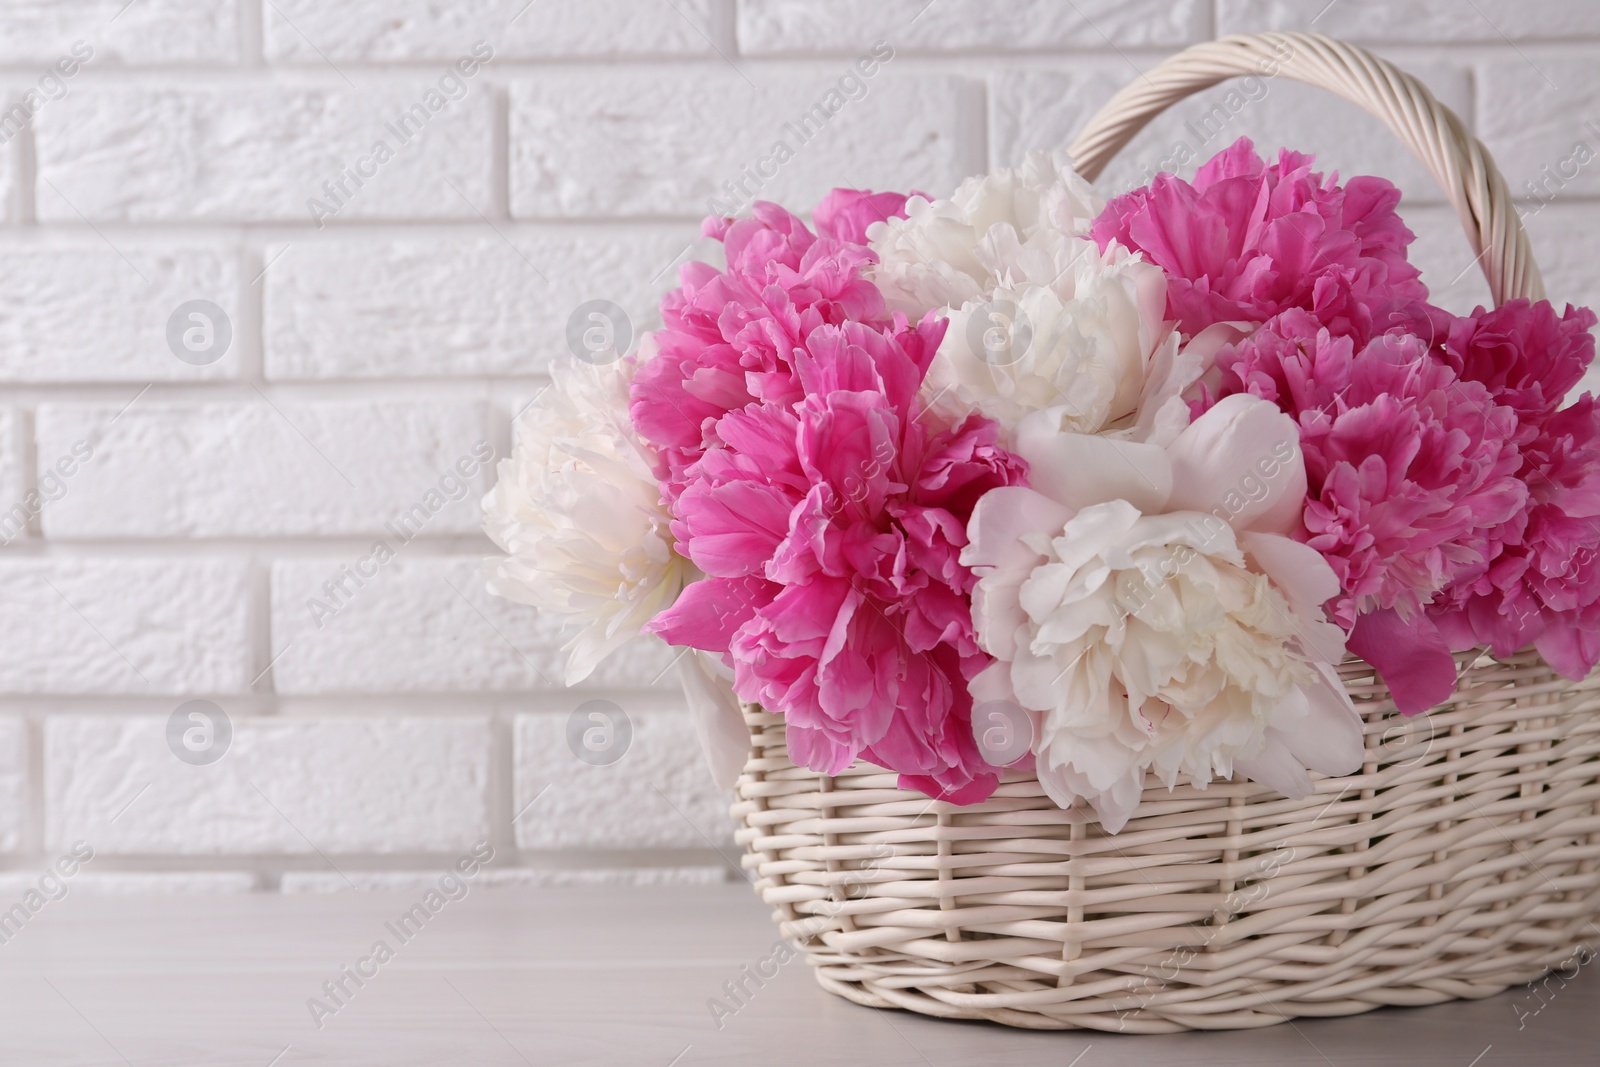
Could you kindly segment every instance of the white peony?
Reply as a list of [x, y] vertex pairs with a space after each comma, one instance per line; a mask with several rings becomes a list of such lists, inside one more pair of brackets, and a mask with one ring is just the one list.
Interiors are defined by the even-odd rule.
[[587, 677], [602, 658], [636, 636], [647, 621], [674, 602], [684, 584], [698, 573], [676, 550], [646, 447], [638, 440], [628, 416], [628, 388], [636, 362], [630, 358], [599, 366], [574, 361], [552, 368], [552, 384], [517, 418], [515, 450], [498, 468], [498, 482], [484, 499], [485, 530], [508, 555], [494, 562], [490, 591], [560, 616], [582, 627], [567, 645], [566, 683], [572, 685]]
[[974, 618], [980, 643], [997, 660], [972, 682], [976, 701], [1012, 701], [1034, 715], [1036, 773], [1049, 794], [1064, 807], [1084, 797], [1110, 832], [1119, 831], [1138, 804], [1149, 771], [1170, 788], [1182, 777], [1198, 787], [1239, 772], [1293, 797], [1312, 791], [1306, 768], [1337, 776], [1359, 768], [1363, 753], [1361, 721], [1332, 668], [1344, 655], [1343, 633], [1324, 619], [1320, 605], [1339, 590], [1337, 579], [1319, 553], [1285, 535], [1296, 525], [1307, 485], [1294, 422], [1265, 400], [1241, 394], [1224, 399], [1165, 446], [1068, 431], [1069, 416], [1054, 408], [1029, 416], [1018, 430], [1018, 452], [1031, 463], [1030, 486], [992, 490], [976, 505], [962, 562], [975, 568]]
[[1188, 424], [1188, 407], [1181, 395], [1209, 369], [1217, 349], [1243, 335], [1234, 324], [1218, 324], [1180, 348], [1180, 335], [1166, 317], [1166, 278], [1160, 268], [1114, 243], [1103, 252], [1086, 232], [1103, 203], [1062, 154], [1032, 153], [1021, 167], [966, 181], [949, 201], [909, 200], [906, 218], [877, 223], [867, 232], [880, 262], [868, 272], [891, 306], [913, 317], [943, 309], [951, 321], [923, 384], [923, 404], [955, 419], [975, 409], [999, 422], [1009, 434], [1025, 415], [1047, 408], [1064, 408], [1068, 430], [1168, 442]]
[[1205, 345], [1192, 346], [1194, 353], [1179, 353], [1179, 335], [1165, 319], [1166, 285], [1162, 270], [1114, 245], [1102, 255], [1092, 241], [1072, 238], [1076, 258], [1051, 284], [998, 289], [955, 310], [923, 386], [926, 402], [952, 412], [975, 409], [1013, 430], [1026, 415], [1047, 408], [1062, 408], [1064, 428], [1081, 433], [1117, 432], [1147, 438], [1160, 422], [1174, 435], [1189, 419], [1180, 392], [1198, 378], [1206, 364], [1195, 358]]
[[686, 702], [695, 720], [696, 732], [715, 784], [722, 788], [733, 788], [752, 753], [751, 735], [733, 687], [734, 673], [717, 655], [700, 650], [684, 649], [676, 662]]
[[866, 274], [884, 294], [890, 310], [903, 311], [914, 320], [935, 307], [955, 308], [985, 297], [1001, 286], [1047, 285], [1069, 267], [1078, 251], [1069, 238], [1086, 230], [1105, 203], [1090, 185], [1073, 171], [1065, 153], [1032, 152], [1020, 167], [966, 179], [948, 200], [930, 201], [915, 195], [906, 203], [906, 217], [873, 223], [867, 230], [869, 243], [879, 260]]

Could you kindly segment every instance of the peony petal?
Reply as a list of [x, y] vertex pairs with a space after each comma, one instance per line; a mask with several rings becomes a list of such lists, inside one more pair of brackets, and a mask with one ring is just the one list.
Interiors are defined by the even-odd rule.
[[1339, 594], [1341, 588], [1337, 577], [1320, 552], [1298, 541], [1277, 535], [1248, 531], [1240, 537], [1241, 544], [1257, 566], [1284, 594], [1296, 616], [1296, 628], [1306, 652], [1326, 662], [1336, 663], [1342, 660], [1346, 652], [1345, 636], [1338, 627], [1326, 621], [1321, 605]]
[[1270, 727], [1266, 732], [1266, 747], [1259, 755], [1247, 758], [1235, 757], [1234, 770], [1254, 781], [1275, 790], [1290, 799], [1302, 799], [1314, 792], [1314, 786], [1304, 766], [1295, 756], [1279, 731]]
[[600, 620], [592, 623], [577, 632], [561, 649], [569, 654], [564, 667], [563, 683], [569, 687], [578, 685], [587, 679], [605, 658], [625, 645], [639, 635], [639, 631], [619, 628], [613, 631], [603, 623], [615, 620]]
[[1568, 680], [1579, 681], [1586, 677], [1600, 659], [1600, 633], [1580, 627], [1576, 622], [1566, 621], [1562, 625], [1550, 627], [1535, 640], [1536, 648], [1550, 666]]
[[1037, 760], [1035, 771], [1036, 776], [1047, 796], [1063, 810], [1070, 810], [1079, 798], [1067, 783], [1068, 773], [1064, 767], [1051, 766], [1042, 758]]
[[1047, 755], [1039, 754], [1034, 772], [1047, 795], [1063, 810], [1071, 809], [1080, 798], [1091, 804], [1106, 834], [1115, 834], [1121, 831], [1142, 800], [1145, 776], [1141, 769], [1134, 767], [1110, 780], [1101, 789], [1092, 784], [1088, 776], [1069, 765], [1050, 765]]
[[1409, 622], [1402, 621], [1395, 609], [1382, 609], [1358, 617], [1348, 640], [1348, 650], [1371, 664], [1389, 688], [1398, 710], [1408, 715], [1420, 713], [1449, 699], [1454, 692], [1457, 678], [1456, 666], [1445, 640], [1432, 619], [1425, 615], [1414, 616]]
[[964, 785], [953, 786], [940, 781], [936, 776], [901, 774], [897, 783], [899, 789], [917, 791], [937, 800], [957, 806], [971, 805], [989, 799], [998, 784], [998, 774], [979, 774]]
[[1222, 322], [1207, 327], [1179, 348], [1179, 336], [1175, 331], [1152, 355], [1133, 435], [1134, 439], [1166, 446], [1189, 424], [1189, 409], [1183, 397], [1196, 382], [1206, 379], [1211, 374], [1218, 353], [1224, 346], [1234, 344], [1246, 337], [1253, 327], [1246, 323]]
[[755, 578], [705, 578], [688, 584], [673, 605], [654, 617], [644, 628], [646, 632], [657, 634], [670, 644], [727, 653], [732, 635], [778, 592], [779, 587]]
[[1310, 705], [1310, 713], [1284, 732], [1286, 741], [1296, 759], [1309, 769], [1328, 776], [1339, 777], [1354, 773], [1361, 767], [1365, 758], [1363, 722], [1342, 682], [1330, 665], [1318, 664], [1318, 680], [1301, 688]]
[[678, 670], [686, 701], [694, 715], [696, 732], [716, 785], [723, 790], [734, 786], [751, 754], [751, 738], [737, 698], [733, 691], [731, 675], [714, 656], [693, 650], [678, 659]]
[[979, 581], [972, 593], [971, 607], [975, 634], [981, 649], [1002, 661], [992, 666], [1003, 666], [1017, 655], [1017, 635], [1025, 633], [1026, 616], [1020, 605], [1020, 583], [1013, 581], [998, 581], [992, 579]]
[[1044, 532], [1053, 535], [1058, 534], [1072, 516], [1073, 510], [1029, 488], [1021, 486], [1004, 486], [989, 491], [977, 503], [967, 528], [968, 544], [961, 550], [960, 563], [971, 568], [991, 568], [1001, 571], [1030, 570], [1040, 558], [1039, 554], [1021, 542], [1023, 534]]
[[692, 484], [680, 499], [678, 510], [682, 517], [691, 560], [709, 576], [733, 578], [760, 573], [788, 532], [797, 501], [781, 488], [741, 479], [724, 485]]
[[[1305, 544], [1279, 535], [1247, 531], [1238, 540], [1264, 573], [1273, 580], [1295, 606], [1307, 605], [1320, 610], [1321, 605], [1340, 592], [1339, 580], [1319, 552]], [[1326, 658], [1337, 660], [1340, 654]]]
[[890, 192], [873, 193], [869, 190], [834, 188], [813, 211], [813, 219], [819, 234], [844, 242], [861, 245], [866, 243], [866, 232], [871, 225], [893, 218], [904, 218], [907, 195]]
[[1269, 402], [1247, 394], [1234, 394], [1221, 400], [1180, 434], [1168, 450], [1172, 465], [1173, 491], [1169, 505], [1172, 510], [1194, 510], [1218, 515], [1238, 530], [1252, 529], [1288, 535], [1300, 528], [1308, 481], [1299, 448], [1299, 433], [1294, 421]]
[[859, 751], [858, 746], [838, 740], [821, 730], [800, 725], [791, 719], [786, 725], [785, 736], [790, 758], [795, 765], [804, 767], [826, 775], [837, 775], [850, 766], [855, 760]]
[[1157, 446], [1099, 436], [1059, 432], [1059, 409], [1048, 409], [1026, 417], [1017, 429], [1017, 452], [1030, 464], [1029, 483], [1038, 491], [1073, 510], [1115, 500], [1127, 500], [1145, 514], [1165, 511], [1173, 491], [1173, 469], [1167, 451]]

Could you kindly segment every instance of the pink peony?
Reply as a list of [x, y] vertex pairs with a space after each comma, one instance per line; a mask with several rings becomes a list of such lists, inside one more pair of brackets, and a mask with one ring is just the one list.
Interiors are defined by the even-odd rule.
[[1165, 173], [1150, 185], [1113, 199], [1092, 226], [1092, 235], [1103, 249], [1114, 241], [1143, 254], [1168, 272], [1168, 309], [1186, 338], [1219, 321], [1262, 323], [1288, 308], [1304, 309], [1335, 336], [1352, 335], [1360, 343], [1396, 324], [1408, 322], [1428, 295], [1417, 270], [1406, 261], [1406, 248], [1414, 237], [1395, 213], [1400, 191], [1382, 179], [1358, 176], [1344, 186], [1311, 170], [1312, 157], [1284, 150], [1274, 164], [1267, 166], [1243, 137], [1200, 168], [1192, 184]]
[[1479, 306], [1471, 315], [1458, 318], [1430, 309], [1437, 316], [1435, 326], [1441, 342], [1435, 352], [1464, 380], [1483, 383], [1498, 402], [1518, 412], [1520, 438], [1526, 440], [1536, 436], [1542, 421], [1553, 415], [1594, 359], [1595, 343], [1590, 331], [1598, 322], [1594, 311], [1569, 305], [1559, 317], [1550, 302], [1517, 299], [1489, 311]]
[[1483, 644], [1502, 657], [1533, 643], [1550, 664], [1569, 678], [1582, 679], [1600, 660], [1600, 498], [1600, 410], [1588, 394], [1563, 411], [1559, 406], [1593, 360], [1595, 343], [1589, 331], [1596, 321], [1593, 311], [1569, 307], [1559, 318], [1550, 303], [1516, 300], [1490, 312], [1480, 308], [1460, 320], [1434, 312], [1450, 328], [1437, 356], [1469, 379], [1486, 384], [1517, 417], [1516, 437], [1522, 447], [1521, 477], [1530, 495], [1529, 510], [1500, 535], [1500, 549], [1487, 568], [1454, 584], [1430, 612], [1452, 648], [1463, 649]]
[[[866, 231], [874, 222], [886, 222], [891, 218], [904, 218], [908, 195], [891, 192], [873, 193], [869, 190], [835, 189], [813, 210], [813, 220], [820, 235], [842, 243], [865, 246], [867, 242]], [[915, 193], [909, 194], [931, 199], [924, 194]]]
[[[861, 245], [813, 235], [798, 218], [776, 205], [758, 201], [747, 219], [708, 218], [703, 231], [725, 244], [727, 271], [694, 261], [681, 268], [681, 287], [662, 299], [663, 329], [650, 336], [650, 351], [632, 384], [630, 414], [641, 437], [656, 449], [665, 498], [671, 502], [683, 488], [685, 472], [715, 440], [715, 424], [723, 414], [756, 402], [796, 402], [800, 398], [790, 355], [816, 327], [854, 321], [888, 325], [883, 297], [860, 273], [874, 255]], [[855, 194], [839, 189], [827, 199], [825, 216], [836, 231], [854, 233], [853, 213], [905, 201], [890, 194]]]
[[975, 578], [959, 561], [968, 514], [983, 492], [1022, 481], [1023, 463], [998, 446], [998, 426], [976, 415], [950, 427], [919, 416], [917, 392], [945, 326], [931, 315], [914, 328], [898, 315], [886, 329], [858, 322], [816, 325], [792, 354], [800, 400], [768, 399], [725, 412], [708, 435], [716, 441], [687, 471], [673, 530], [687, 554], [707, 574], [648, 627], [670, 642], [724, 654], [732, 662], [738, 696], [785, 716], [792, 759], [824, 773], [837, 773], [859, 757], [901, 772], [901, 785], [958, 803], [971, 803], [992, 793], [999, 771], [982, 760], [973, 734], [968, 680], [989, 663], [974, 635], [969, 599]]
[[1328, 604], [1332, 618], [1351, 631], [1351, 646], [1385, 676], [1402, 711], [1420, 711], [1447, 697], [1455, 682], [1448, 647], [1425, 610], [1442, 588], [1484, 576], [1506, 537], [1517, 537], [1529, 494], [1517, 475], [1522, 459], [1514, 443], [1516, 414], [1494, 403], [1483, 383], [1461, 380], [1450, 367], [1430, 357], [1422, 338], [1393, 333], [1370, 341], [1358, 353], [1353, 339], [1334, 335], [1309, 312], [1296, 309], [1279, 315], [1243, 342], [1218, 354], [1222, 394], [1245, 392], [1274, 402], [1298, 421], [1309, 486], [1301, 538], [1324, 555], [1339, 579], [1342, 593]]

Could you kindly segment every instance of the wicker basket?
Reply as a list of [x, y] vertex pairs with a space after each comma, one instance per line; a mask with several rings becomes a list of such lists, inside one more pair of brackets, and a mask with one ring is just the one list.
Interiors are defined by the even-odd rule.
[[[1357, 776], [1319, 780], [1313, 797], [1293, 801], [1247, 780], [1169, 791], [1153, 782], [1122, 833], [1106, 836], [1088, 809], [1059, 810], [1032, 776], [1009, 773], [990, 800], [960, 808], [896, 788], [896, 774], [862, 763], [833, 778], [797, 767], [788, 758], [781, 719], [749, 708], [753, 753], [737, 786], [738, 839], [785, 936], [801, 945], [824, 988], [863, 1004], [1028, 1027], [1153, 1032], [1262, 1026], [1301, 1016], [1331, 1016], [1489, 995], [1540, 976], [1600, 936], [1600, 720], [1594, 713], [1600, 674], [1573, 684], [1528, 650], [1507, 660], [1463, 653], [1455, 698], [1426, 716], [1401, 717], [1369, 666], [1352, 658], [1340, 671], [1365, 721], [1367, 760]], [[1110, 102], [1072, 149], [1089, 177], [1152, 116], [1187, 93], [1273, 62], [1283, 75], [1330, 89], [1380, 115], [1430, 167], [1460, 212], [1497, 300], [1540, 294], [1541, 284], [1503, 178], [1460, 121], [1409, 75], [1359, 49], [1312, 35], [1272, 34], [1227, 39], [1191, 49], [1158, 67]]]

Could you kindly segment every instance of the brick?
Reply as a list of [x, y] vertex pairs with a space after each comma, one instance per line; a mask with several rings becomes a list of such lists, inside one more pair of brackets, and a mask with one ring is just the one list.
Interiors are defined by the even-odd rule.
[[[678, 280], [670, 265], [686, 256], [698, 232], [687, 229], [588, 234], [518, 232], [512, 227], [508, 239], [406, 238], [391, 240], [345, 240], [290, 246], [265, 277], [265, 361], [269, 378], [331, 378], [397, 376], [528, 375], [544, 371], [552, 358], [571, 358], [566, 345], [567, 320], [583, 302], [604, 298], [624, 307], [634, 324], [634, 338], [654, 317], [659, 294]], [[278, 250], [270, 247], [265, 254], [269, 262]]]
[[[115, 249], [99, 241], [62, 247], [11, 245], [0, 250], [0, 288], [12, 296], [0, 306], [0, 382], [137, 382], [235, 377], [240, 360], [238, 255], [233, 250], [192, 246], [141, 247], [120, 238]], [[181, 304], [194, 299], [206, 299], [222, 308], [234, 333], [228, 351], [214, 362], [200, 367], [178, 359], [168, 342], [168, 323]]]
[[26, 839], [26, 823], [30, 807], [28, 796], [28, 729], [25, 720], [14, 716], [0, 717], [0, 852], [14, 852], [24, 847]]
[[488, 885], [495, 886], [550, 888], [601, 886], [654, 887], [719, 885], [739, 876], [726, 863], [713, 866], [675, 867], [631, 867], [574, 869], [558, 868], [522, 868], [488, 872]]
[[[1600, 264], [1595, 261], [1594, 249], [1600, 240], [1600, 209], [1591, 204], [1566, 204], [1556, 203], [1538, 210], [1525, 219], [1537, 261], [1542, 269], [1548, 295], [1558, 309], [1569, 303], [1600, 309]], [[1600, 364], [1595, 364], [1568, 395], [1575, 397], [1586, 391], [1600, 394]], [[1537, 209], [1537, 204], [1526, 207]]]
[[[279, 560], [272, 567], [272, 631], [275, 685], [278, 692], [302, 694], [401, 691], [461, 691], [562, 690], [564, 640], [558, 622], [528, 607], [487, 593], [481, 559], [406, 556], [404, 546], [397, 546], [396, 556], [358, 589], [346, 582], [347, 596], [337, 601], [321, 588], [341, 576], [341, 566], [354, 566], [356, 557]], [[671, 651], [656, 638], [644, 638], [610, 656], [584, 684], [586, 688], [644, 688], [653, 684], [672, 692], [678, 685]], [[314, 597], [333, 612], [308, 603]]]
[[[0, 547], [8, 544], [18, 537], [25, 537], [35, 530], [35, 508], [29, 504], [44, 505], [42, 500], [30, 501], [27, 497], [28, 484], [26, 478], [26, 436], [28, 432], [26, 421], [19, 412], [11, 408], [0, 408]], [[19, 504], [23, 511], [15, 511]]]
[[[453, 871], [450, 864], [436, 870], [416, 870], [346, 871], [344, 876], [329, 870], [292, 871], [284, 873], [280, 880], [280, 891], [287, 894], [317, 894], [376, 891], [383, 892], [409, 891], [421, 893], [438, 888], [441, 877]], [[474, 876], [466, 880], [470, 892], [487, 884], [488, 869], [481, 868]], [[498, 852], [493, 862], [501, 862]]]
[[1040, 50], [1118, 46], [1179, 46], [1209, 37], [1208, 8], [1198, 0], [1081, 0], [1073, 5], [1046, 0], [1024, 0], [1008, 4], [1001, 11], [983, 0], [945, 0], [931, 5], [925, 0], [884, 0], [868, 6], [843, 0], [739, 0], [737, 30], [741, 53], [766, 54], [863, 51], [882, 39], [898, 50], [922, 52], [955, 52], [980, 49]]
[[12, 221], [17, 218], [18, 182], [17, 170], [19, 151], [5, 146], [11, 138], [6, 138], [0, 126], [0, 221]]
[[[1145, 184], [1159, 171], [1172, 171], [1189, 178], [1199, 164], [1243, 136], [1249, 136], [1265, 156], [1284, 146], [1316, 155], [1320, 168], [1348, 177], [1363, 174], [1382, 176], [1399, 186], [1407, 203], [1439, 203], [1444, 197], [1429, 172], [1376, 117], [1319, 89], [1280, 78], [1235, 79], [1177, 103], [1137, 135], [1110, 163], [1096, 184], [1109, 195]], [[992, 84], [991, 107], [995, 165], [1015, 165], [1028, 150], [1067, 146], [1111, 95], [1127, 83], [1130, 74], [1114, 69], [1088, 72], [1019, 71], [997, 75]], [[1470, 101], [1469, 79], [1464, 68], [1432, 64], [1416, 70], [1443, 102], [1465, 113]]]
[[1417, 236], [1408, 253], [1409, 260], [1422, 271], [1422, 280], [1428, 286], [1432, 302], [1457, 314], [1468, 314], [1477, 306], [1489, 304], [1489, 290], [1479, 265], [1474, 260], [1475, 254], [1453, 209], [1445, 205], [1412, 208], [1405, 211], [1404, 220]]
[[245, 564], [219, 560], [54, 557], [0, 559], [0, 587], [7, 591], [0, 603], [0, 631], [8, 636], [0, 645], [0, 693], [94, 694], [219, 693], [243, 691], [251, 679], [248, 636], [249, 582]]
[[199, 767], [177, 760], [166, 744], [167, 716], [58, 715], [48, 721], [45, 733], [46, 839], [52, 849], [82, 838], [103, 854], [341, 854], [463, 850], [488, 834], [489, 724], [477, 716], [383, 716], [300, 718], [233, 718], [231, 747], [217, 762]]
[[[39, 180], [37, 210], [41, 220], [78, 223], [81, 215], [96, 221], [268, 220], [307, 223], [324, 216], [308, 204], [313, 197], [338, 210], [331, 223], [370, 218], [472, 219], [492, 209], [490, 187], [492, 106], [481, 72], [452, 103], [438, 96], [441, 108], [403, 142], [388, 125], [435, 89], [431, 75], [389, 76], [356, 89], [339, 82], [312, 85], [86, 86], [34, 116]], [[349, 166], [369, 173], [359, 189], [346, 178], [345, 197], [323, 189]], [[370, 161], [379, 141], [392, 156], [382, 166]]]
[[1558, 306], [1567, 302], [1600, 308], [1600, 265], [1594, 254], [1596, 242], [1600, 240], [1600, 209], [1591, 204], [1567, 204], [1557, 203], [1539, 209], [1537, 205], [1524, 205], [1529, 212], [1524, 221], [1550, 297]]
[[1445, 41], [1472, 41], [1498, 44], [1509, 38], [1519, 40], [1562, 40], [1600, 33], [1600, 8], [1570, 0], [1478, 0], [1461, 4], [1443, 4], [1420, 0], [1288, 0], [1216, 0], [1217, 35], [1268, 30], [1301, 31], [1309, 30], [1348, 40], [1374, 43], [1411, 42], [1434, 44]]
[[1088, 68], [1071, 72], [1029, 69], [997, 72], [989, 78], [990, 168], [1015, 166], [1030, 151], [1066, 148], [1097, 110], [1133, 75], [1122, 70]]
[[1519, 198], [1546, 200], [1600, 193], [1600, 73], [1588, 59], [1551, 58], [1540, 54], [1533, 63], [1517, 58], [1483, 64], [1478, 74], [1478, 132]]
[[[729, 880], [730, 870], [725, 866], [690, 867], [532, 868], [485, 868], [471, 880], [471, 886], [485, 888], [556, 888], [602, 886], [646, 887], [723, 884]], [[336, 873], [321, 871], [286, 872], [282, 877], [280, 888], [283, 893], [323, 893], [351, 891], [353, 885], [359, 891], [422, 891], [436, 887], [442, 871], [350, 871], [348, 881]]]
[[312, 0], [278, 0], [264, 9], [264, 54], [272, 61], [321, 63], [323, 55], [335, 62], [379, 63], [434, 60], [453, 61], [481, 39], [493, 47], [496, 60], [581, 56], [648, 55], [715, 55], [710, 42], [715, 39], [710, 0], [676, 0], [671, 4], [640, 4], [631, 0], [590, 0], [582, 5], [558, 4], [491, 3], [486, 0], [440, 4], [423, 0], [364, 0], [330, 5]]
[[[259, 875], [246, 871], [222, 871], [144, 872], [132, 871], [94, 872], [94, 859], [67, 881], [68, 893], [102, 896], [164, 894], [235, 894], [251, 892], [259, 886]], [[23, 870], [0, 875], [0, 899], [13, 899], [36, 886], [47, 865], [40, 861], [35, 871]]]
[[719, 848], [732, 857], [731, 794], [714, 787], [689, 716], [655, 700], [619, 702], [632, 724], [632, 742], [619, 760], [605, 767], [579, 761], [567, 744], [567, 714], [523, 714], [515, 720], [515, 826], [517, 846], [526, 849], [577, 848]]
[[[881, 67], [862, 84], [866, 95], [852, 102], [839, 94], [838, 81], [851, 70], [844, 62], [802, 71], [761, 69], [754, 87], [736, 72], [710, 68], [661, 73], [553, 74], [512, 84], [509, 153], [512, 213], [522, 217], [706, 215], [709, 198], [729, 199], [723, 183], [745, 180], [747, 195], [806, 211], [833, 187], [950, 189], [967, 172], [970, 157], [957, 132], [962, 126], [963, 84], [955, 77], [907, 74]], [[825, 102], [832, 113], [826, 122], [812, 120], [806, 142], [786, 127]], [[767, 169], [771, 178], [741, 177], [746, 167]], [[780, 140], [794, 156], [778, 166]]]
[[[261, 396], [246, 402], [181, 406], [140, 401], [112, 424], [118, 408], [96, 404], [43, 405], [37, 415], [40, 456], [66, 455], [76, 440], [94, 443], [94, 456], [68, 484], [67, 495], [44, 510], [43, 529], [46, 537], [247, 537], [376, 533], [418, 503], [441, 505], [421, 529], [429, 535], [477, 530], [483, 471], [464, 487], [453, 468], [458, 461], [473, 459], [473, 446], [484, 440], [484, 407], [478, 403], [292, 403]], [[457, 499], [439, 494], [441, 479]]]
[[88, 63], [126, 66], [151, 64], [211, 62], [228, 63], [237, 60], [238, 34], [234, 3], [229, 0], [142, 0], [131, 4], [124, 0], [57, 0], [51, 3], [19, 3], [0, 6], [0, 63], [24, 66], [39, 65], [41, 74], [79, 42], [93, 51]]

